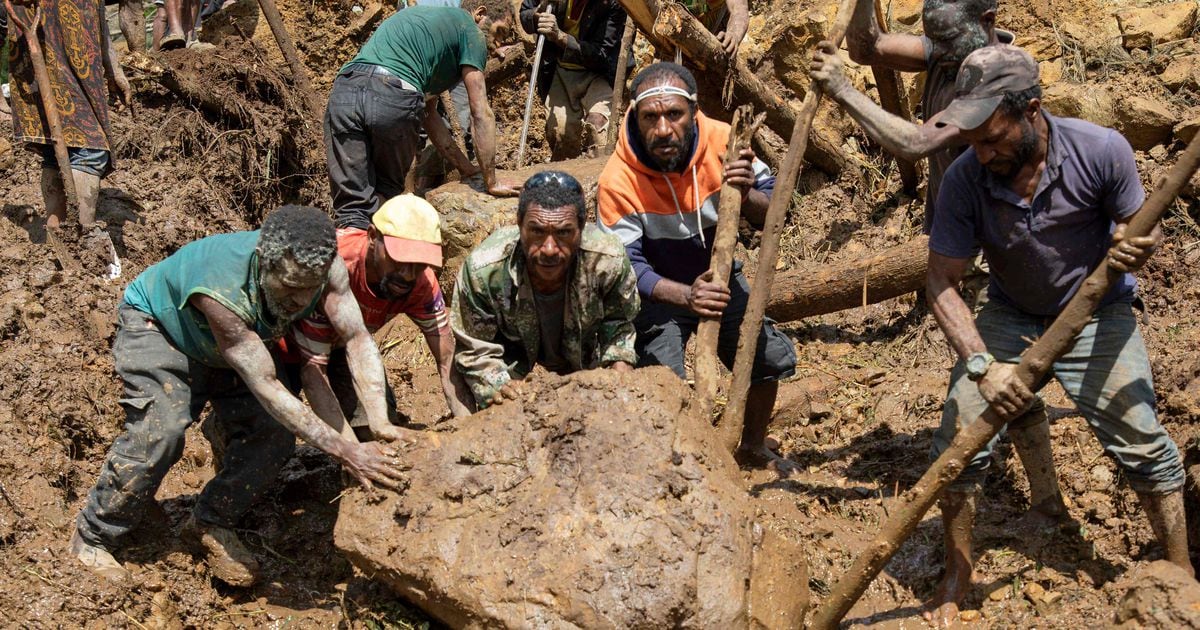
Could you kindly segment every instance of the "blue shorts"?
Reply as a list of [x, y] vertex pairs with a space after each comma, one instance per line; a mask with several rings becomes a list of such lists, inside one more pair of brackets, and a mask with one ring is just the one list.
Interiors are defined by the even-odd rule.
[[[109, 151], [97, 149], [68, 147], [68, 154], [71, 169], [99, 177], [106, 175], [113, 169]], [[57, 169], [58, 165], [53, 144], [38, 144], [44, 168]]]

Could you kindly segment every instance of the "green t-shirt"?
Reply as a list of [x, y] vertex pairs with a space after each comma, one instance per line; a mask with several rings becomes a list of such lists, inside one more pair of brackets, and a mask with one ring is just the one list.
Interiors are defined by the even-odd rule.
[[135, 309], [153, 317], [169, 341], [184, 354], [211, 367], [222, 368], [230, 367], [221, 355], [214, 335], [206, 317], [188, 301], [192, 295], [201, 294], [211, 297], [233, 312], [265, 340], [276, 340], [286, 333], [293, 321], [299, 321], [313, 312], [323, 290], [317, 294], [305, 309], [292, 320], [278, 321], [270, 314], [259, 289], [257, 247], [259, 230], [210, 236], [185, 245], [169, 257], [145, 270], [126, 288], [123, 301]]
[[398, 12], [384, 21], [350, 63], [363, 63], [381, 66], [427, 94], [436, 94], [449, 90], [462, 78], [461, 66], [468, 65], [484, 71], [488, 53], [484, 36], [469, 13], [459, 8], [426, 6], [413, 6]]

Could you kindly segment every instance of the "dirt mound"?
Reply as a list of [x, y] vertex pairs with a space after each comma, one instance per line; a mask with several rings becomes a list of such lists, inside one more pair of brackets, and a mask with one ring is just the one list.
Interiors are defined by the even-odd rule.
[[1177, 565], [1164, 560], [1159, 560], [1139, 569], [1119, 587], [1126, 591], [1114, 618], [1119, 628], [1165, 628], [1200, 627], [1200, 584]]
[[[593, 370], [566, 377], [537, 373], [522, 383], [522, 399], [456, 422], [401, 455], [412, 469], [404, 492], [371, 496], [355, 490], [342, 499], [335, 544], [359, 567], [453, 627], [693, 627], [698, 628], [797, 627], [807, 603], [807, 582], [799, 549], [776, 535], [765, 535], [740, 484], [734, 459], [717, 445], [713, 429], [686, 407], [688, 387], [666, 368], [648, 368], [629, 374]], [[787, 564], [760, 561], [759, 553], [789, 559]]]

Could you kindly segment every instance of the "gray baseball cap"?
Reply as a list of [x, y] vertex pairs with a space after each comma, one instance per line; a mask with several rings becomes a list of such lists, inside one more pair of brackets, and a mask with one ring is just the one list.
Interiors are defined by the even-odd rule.
[[994, 44], [976, 50], [969, 54], [961, 65], [956, 80], [956, 97], [947, 108], [940, 112], [929, 121], [938, 127], [952, 125], [964, 130], [973, 130], [987, 121], [1002, 101], [1005, 94], [1025, 90], [1038, 85], [1039, 77], [1039, 68], [1032, 56], [1020, 47], [1006, 44]]

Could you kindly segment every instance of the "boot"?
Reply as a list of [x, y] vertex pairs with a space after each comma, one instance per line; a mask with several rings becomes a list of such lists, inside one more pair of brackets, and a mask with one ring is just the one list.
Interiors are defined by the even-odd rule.
[[1167, 560], [1183, 568], [1191, 575], [1195, 575], [1189, 556], [1186, 521], [1183, 494], [1181, 489], [1166, 494], [1138, 493], [1139, 498], [1146, 513], [1156, 537], [1165, 550]]
[[249, 587], [255, 583], [260, 568], [252, 553], [248, 550], [233, 531], [226, 528], [198, 522], [193, 514], [185, 524], [181, 533], [184, 538], [193, 541], [203, 548], [212, 575], [233, 587]]
[[[1025, 470], [1030, 486], [1030, 515], [1061, 522], [1069, 516], [1063, 500], [1055, 470], [1050, 440], [1049, 425], [1044, 406], [1039, 404], [1018, 420], [1025, 426], [1009, 427], [1008, 434]], [[1021, 421], [1030, 421], [1032, 424], [1025, 424]]]
[[121, 583], [127, 580], [130, 574], [109, 552], [101, 547], [92, 545], [83, 540], [77, 528], [76, 528], [70, 540], [68, 550], [71, 556], [95, 573], [113, 582]]

